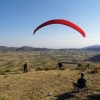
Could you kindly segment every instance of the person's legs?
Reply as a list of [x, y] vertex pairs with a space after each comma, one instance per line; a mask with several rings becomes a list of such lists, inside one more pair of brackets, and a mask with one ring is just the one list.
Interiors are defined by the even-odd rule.
[[27, 67], [26, 69], [26, 74], [27, 72]]
[[24, 73], [27, 73], [27, 68], [24, 68]]
[[73, 87], [75, 91], [79, 88], [78, 87], [77, 83], [73, 82]]
[[23, 70], [23, 73], [25, 73], [25, 67]]

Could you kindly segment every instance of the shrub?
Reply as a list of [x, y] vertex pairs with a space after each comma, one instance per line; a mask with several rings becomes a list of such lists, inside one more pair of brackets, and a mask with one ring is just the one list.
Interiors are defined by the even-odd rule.
[[43, 69], [47, 71], [50, 70], [52, 69], [49, 67], [46, 67]]
[[82, 67], [78, 67], [74, 69], [76, 70], [85, 71], [87, 68], [83, 66]]
[[5, 75], [4, 78], [7, 78], [9, 76]]
[[39, 67], [35, 69], [37, 70], [35, 71], [42, 71], [44, 69], [40, 67]]
[[94, 70], [100, 70], [100, 66], [96, 66], [95, 65]]
[[90, 66], [90, 64], [87, 64], [86, 67], [89, 68]]
[[52, 67], [52, 70], [57, 70], [59, 68], [55, 67]]
[[10, 72], [12, 71], [8, 69], [6, 70], [4, 71], [6, 72]]
[[94, 74], [99, 72], [95, 69], [94, 68], [91, 72], [91, 74]]
[[0, 75], [5, 75], [5, 72], [4, 71], [0, 71]]
[[80, 62], [77, 66], [77, 67], [81, 67], [82, 65]]

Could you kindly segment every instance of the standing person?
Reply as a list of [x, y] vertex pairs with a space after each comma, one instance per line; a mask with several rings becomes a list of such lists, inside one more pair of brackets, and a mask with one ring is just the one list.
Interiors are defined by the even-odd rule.
[[59, 69], [61, 70], [62, 66], [62, 63], [60, 62], [58, 62]]
[[25, 63], [23, 67], [24, 73], [26, 72], [27, 74], [27, 63]]

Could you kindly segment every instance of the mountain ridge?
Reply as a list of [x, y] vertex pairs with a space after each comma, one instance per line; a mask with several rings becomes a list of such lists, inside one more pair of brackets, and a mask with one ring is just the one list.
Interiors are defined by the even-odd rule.
[[24, 52], [38, 51], [51, 50], [83, 50], [96, 51], [100, 51], [100, 45], [92, 45], [90, 46], [89, 46], [81, 48], [69, 48], [57, 49], [49, 48], [45, 48], [33, 47], [29, 46], [15, 47], [10, 47], [4, 46], [0, 46], [0, 51], [4, 52], [11, 51], [19, 52], [19, 51], [23, 52], [26, 51]]
[[96, 48], [100, 47], [100, 45], [90, 45], [92, 46], [82, 47], [85, 49], [92, 48]]
[[100, 45], [93, 45], [89, 46], [82, 48], [80, 48], [84, 50], [95, 51], [100, 51]]

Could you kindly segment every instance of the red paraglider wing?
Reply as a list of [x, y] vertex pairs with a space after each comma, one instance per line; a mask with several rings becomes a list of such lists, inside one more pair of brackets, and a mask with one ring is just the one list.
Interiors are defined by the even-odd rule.
[[55, 20], [50, 20], [46, 22], [44, 22], [44, 23], [40, 25], [35, 29], [33, 34], [35, 34], [36, 31], [45, 26], [52, 24], [62, 24], [70, 27], [76, 30], [84, 37], [86, 36], [85, 32], [78, 26], [75, 24], [69, 21], [61, 19], [53, 19]]

